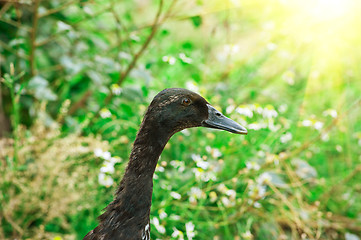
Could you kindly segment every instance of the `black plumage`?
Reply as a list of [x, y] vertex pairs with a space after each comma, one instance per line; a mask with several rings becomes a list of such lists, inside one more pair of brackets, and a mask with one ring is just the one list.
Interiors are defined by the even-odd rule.
[[234, 133], [243, 134], [247, 134], [247, 130], [232, 120], [224, 116], [210, 105], [204, 98], [197, 94], [186, 89], [174, 88], [162, 90], [156, 95], [148, 108], [140, 127], [132, 150], [130, 156], [129, 162], [124, 175], [116, 192], [114, 200], [106, 207], [105, 211], [99, 218], [99, 225], [85, 236], [83, 240], [99, 240], [122, 239], [137, 240], [150, 239], [149, 234], [150, 230], [149, 223], [153, 184], [153, 176], [157, 162], [162, 151], [168, 141], [173, 134], [186, 128], [197, 127], [201, 126], [226, 130]]

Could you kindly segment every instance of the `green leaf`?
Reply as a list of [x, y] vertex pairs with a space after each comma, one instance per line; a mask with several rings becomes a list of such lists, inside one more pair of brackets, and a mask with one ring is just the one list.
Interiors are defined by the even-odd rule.
[[202, 23], [202, 17], [198, 15], [199, 16], [195, 16], [191, 17], [191, 20], [194, 26], [198, 28]]
[[185, 49], [191, 49], [189, 50], [193, 49], [193, 43], [189, 41], [184, 42], [182, 44], [182, 48]]

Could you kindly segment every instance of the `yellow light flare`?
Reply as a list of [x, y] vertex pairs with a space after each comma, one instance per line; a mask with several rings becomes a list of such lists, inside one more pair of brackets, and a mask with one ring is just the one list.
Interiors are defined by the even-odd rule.
[[353, 0], [319, 0], [315, 1], [296, 1], [289, 6], [292, 16], [289, 22], [283, 25], [286, 34], [296, 42], [298, 42], [300, 47], [306, 53], [299, 52], [299, 54], [308, 54], [310, 68], [303, 106], [306, 113], [308, 109], [314, 109], [315, 102], [315, 98], [320, 98], [318, 104], [327, 103], [329, 95], [339, 99], [336, 101], [340, 102], [343, 95], [344, 76], [350, 66], [349, 62], [356, 62], [360, 55], [360, 51], [357, 51], [360, 45], [361, 35], [360, 5], [359, 1]]
[[265, 48], [272, 51], [258, 71], [267, 78], [273, 78], [289, 68], [302, 75], [303, 80], [309, 73], [306, 95], [315, 94], [323, 89], [338, 88], [343, 82], [343, 76], [349, 65], [357, 65], [361, 59], [361, 4], [361, 0], [225, 0], [202, 1], [201, 9], [198, 9], [201, 15], [212, 13], [216, 14], [221, 18], [228, 15], [227, 19], [229, 23], [228, 35], [222, 35], [228, 45], [237, 47], [239, 51], [233, 56], [239, 60], [246, 60], [263, 53]]
[[327, 21], [345, 17], [352, 9], [352, 5], [354, 4], [354, 0], [319, 0], [317, 1], [312, 1], [311, 4], [308, 9], [309, 9], [309, 13], [310, 17], [314, 19], [316, 21]]

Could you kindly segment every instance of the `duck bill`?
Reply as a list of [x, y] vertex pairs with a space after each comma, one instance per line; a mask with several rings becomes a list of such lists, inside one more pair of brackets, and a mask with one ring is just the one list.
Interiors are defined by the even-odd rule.
[[228, 131], [232, 133], [247, 135], [247, 130], [242, 126], [229, 118], [226, 117], [212, 106], [208, 104], [207, 103], [208, 111], [208, 119], [207, 119], [202, 122], [202, 126], [210, 128], [213, 128]]

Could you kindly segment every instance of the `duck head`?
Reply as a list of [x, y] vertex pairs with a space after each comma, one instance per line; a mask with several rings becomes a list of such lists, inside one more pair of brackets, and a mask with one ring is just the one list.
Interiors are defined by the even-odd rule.
[[205, 127], [223, 130], [238, 134], [247, 134], [247, 130], [242, 126], [229, 118], [225, 117], [222, 113], [217, 110], [198, 94], [188, 90], [179, 88], [170, 88], [162, 91], [156, 95], [151, 103], [145, 116], [145, 120], [150, 120], [156, 125], [158, 125], [157, 128], [167, 132], [170, 136], [177, 132], [187, 128], [196, 127]]

